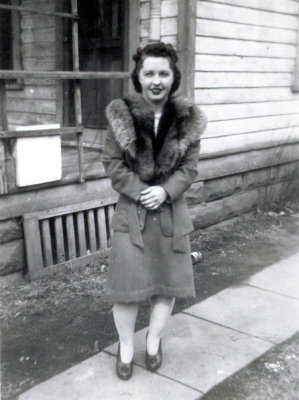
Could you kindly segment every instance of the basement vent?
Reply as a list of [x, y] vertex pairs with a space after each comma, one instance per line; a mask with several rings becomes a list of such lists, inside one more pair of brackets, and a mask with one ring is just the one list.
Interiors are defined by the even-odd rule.
[[32, 213], [24, 215], [24, 229], [26, 253], [28, 269], [31, 278], [36, 278], [57, 270], [63, 265], [71, 267], [77, 265], [85, 265], [95, 260], [101, 255], [107, 253], [111, 243], [111, 238], [112, 234], [110, 224], [113, 215], [117, 197], [99, 200], [57, 208], [50, 210]]

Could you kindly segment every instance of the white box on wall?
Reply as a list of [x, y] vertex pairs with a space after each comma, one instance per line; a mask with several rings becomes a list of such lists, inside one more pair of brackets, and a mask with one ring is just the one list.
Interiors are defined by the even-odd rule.
[[[16, 165], [16, 182], [18, 187], [33, 185], [61, 180], [62, 176], [61, 143], [61, 138], [59, 134], [54, 136], [41, 136], [26, 138], [20, 138], [16, 139], [15, 153]], [[61, 126], [58, 124], [49, 124], [45, 125], [21, 126], [16, 128], [16, 130], [40, 130], [57, 129]]]

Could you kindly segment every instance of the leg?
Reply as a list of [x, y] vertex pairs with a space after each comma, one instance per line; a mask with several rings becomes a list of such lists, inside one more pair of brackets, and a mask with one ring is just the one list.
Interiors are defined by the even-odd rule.
[[130, 363], [133, 357], [134, 351], [134, 340], [135, 324], [137, 316], [138, 309], [138, 305], [134, 303], [130, 304], [120, 303], [116, 303], [113, 307], [113, 314], [116, 328], [119, 336], [120, 346], [120, 354], [122, 362], [126, 363]]
[[153, 355], [157, 354], [159, 346], [161, 336], [162, 332], [168, 321], [174, 306], [175, 298], [168, 298], [160, 296], [153, 296], [151, 300], [151, 309], [149, 329], [147, 339], [147, 350], [149, 355]]

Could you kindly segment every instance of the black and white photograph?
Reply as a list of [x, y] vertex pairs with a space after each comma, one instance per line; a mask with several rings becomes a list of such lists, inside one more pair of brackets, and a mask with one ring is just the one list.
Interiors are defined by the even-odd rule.
[[0, 0], [0, 400], [299, 400], [299, 0]]

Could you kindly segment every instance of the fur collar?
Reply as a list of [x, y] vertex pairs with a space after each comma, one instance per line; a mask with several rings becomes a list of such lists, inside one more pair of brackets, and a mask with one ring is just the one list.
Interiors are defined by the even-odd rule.
[[133, 95], [122, 99], [113, 100], [108, 106], [106, 112], [107, 118], [114, 134], [116, 141], [120, 147], [130, 158], [133, 170], [139, 174], [142, 180], [149, 182], [159, 182], [171, 175], [185, 154], [190, 145], [197, 143], [206, 126], [207, 121], [204, 113], [186, 99], [179, 97], [171, 97], [164, 107], [160, 120], [157, 135], [154, 134], [154, 115], [141, 95]]

